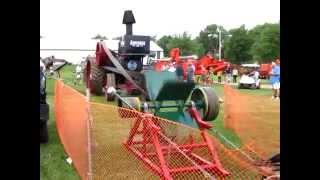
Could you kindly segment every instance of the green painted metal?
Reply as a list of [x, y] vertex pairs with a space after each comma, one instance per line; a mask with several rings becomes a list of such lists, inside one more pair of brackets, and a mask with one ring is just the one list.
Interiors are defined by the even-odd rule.
[[173, 81], [168, 81], [164, 83], [162, 87], [159, 91], [158, 95], [156, 98], [157, 101], [172, 100], [181, 100], [186, 101], [189, 96], [191, 91], [192, 91], [195, 86], [195, 84], [194, 83], [190, 83]]
[[178, 111], [174, 112], [159, 112], [155, 114], [157, 116], [174, 121], [178, 123], [183, 123], [181, 124], [187, 125], [191, 127], [198, 128], [198, 125], [196, 123], [190, 116], [187, 112], [181, 112]]
[[166, 71], [162, 72], [158, 72], [153, 70], [148, 70], [144, 72], [146, 87], [148, 94], [151, 100], [156, 100], [157, 97], [163, 85], [164, 84], [169, 81], [178, 81], [178, 78], [175, 72], [170, 72]]
[[[154, 113], [157, 116], [164, 118], [196, 128], [198, 127], [196, 123], [185, 110], [185, 103], [189, 97], [191, 92], [195, 87], [195, 83], [188, 83], [179, 81], [177, 76], [175, 72], [169, 72], [165, 71], [163, 72], [159, 72], [152, 70], [148, 70], [144, 72], [146, 87], [146, 89], [151, 100], [150, 104], [152, 104]], [[165, 107], [167, 105], [170, 107]]]

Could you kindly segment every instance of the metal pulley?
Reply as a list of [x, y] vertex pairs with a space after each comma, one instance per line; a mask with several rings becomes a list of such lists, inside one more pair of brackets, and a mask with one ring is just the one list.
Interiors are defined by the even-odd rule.
[[195, 88], [191, 93], [191, 95], [190, 100], [194, 102], [197, 110], [198, 110], [201, 116], [204, 121], [213, 121], [218, 115], [220, 106], [219, 103], [219, 99], [212, 89], [208, 87], [198, 87], [200, 88]]

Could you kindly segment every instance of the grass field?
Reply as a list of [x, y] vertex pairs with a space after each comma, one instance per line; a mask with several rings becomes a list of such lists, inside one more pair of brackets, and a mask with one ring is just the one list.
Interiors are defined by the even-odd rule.
[[54, 180], [61, 179], [76, 180], [80, 179], [77, 174], [73, 167], [68, 164], [66, 160], [67, 158], [62, 145], [59, 138], [56, 130], [54, 112], [54, 105], [53, 101], [54, 95], [54, 79], [47, 79], [47, 101], [50, 106], [50, 118], [48, 122], [49, 138], [49, 144], [40, 144], [40, 180]]
[[[71, 179], [80, 179], [77, 174], [74, 168], [66, 162], [67, 157], [60, 142], [56, 129], [55, 125], [53, 97], [54, 97], [54, 79], [48, 78], [47, 83], [47, 99], [50, 106], [50, 119], [48, 123], [49, 133], [49, 144], [40, 145], [40, 150], [41, 154], [40, 161], [40, 176], [42, 180]], [[236, 145], [241, 145], [241, 140], [232, 130], [224, 128], [223, 118], [224, 116], [223, 105], [221, 105], [219, 115], [217, 119], [213, 122], [214, 128], [225, 136]], [[77, 85], [73, 85], [74, 75], [74, 66], [68, 65], [63, 70], [61, 73], [62, 78], [65, 83], [73, 87], [81, 93], [85, 94], [85, 89], [83, 84]], [[271, 90], [267, 89], [261, 89], [259, 90], [239, 90], [244, 93], [271, 97]], [[101, 103], [107, 103], [103, 96], [92, 96], [91, 101]], [[223, 98], [223, 85], [215, 85], [214, 88], [216, 92], [219, 96]]]

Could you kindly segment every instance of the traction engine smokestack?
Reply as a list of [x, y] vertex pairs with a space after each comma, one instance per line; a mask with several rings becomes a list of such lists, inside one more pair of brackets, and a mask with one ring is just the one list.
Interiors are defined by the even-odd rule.
[[126, 35], [132, 35], [133, 34], [132, 31], [132, 24], [126, 24]]
[[131, 10], [128, 10], [124, 12], [123, 20], [123, 24], [126, 24], [126, 35], [131, 35], [133, 34], [132, 29], [132, 24], [136, 23], [135, 22], [135, 19], [133, 14]]

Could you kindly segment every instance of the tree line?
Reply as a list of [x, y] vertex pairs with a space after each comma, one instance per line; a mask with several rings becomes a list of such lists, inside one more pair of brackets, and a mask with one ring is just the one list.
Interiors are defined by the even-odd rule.
[[270, 61], [280, 57], [280, 27], [279, 23], [264, 23], [266, 24], [256, 26], [249, 30], [243, 25], [238, 28], [232, 29], [228, 31], [221, 26], [215, 24], [209, 25], [203, 30], [199, 34], [196, 38], [192, 38], [188, 33], [184, 32], [178, 35], [166, 35], [161, 37], [157, 42], [158, 45], [163, 48], [165, 56], [168, 56], [170, 49], [177, 47], [181, 49], [181, 55], [187, 55], [196, 54], [201, 56], [210, 50], [218, 58], [219, 42], [219, 35], [218, 28], [221, 32], [222, 52], [221, 51], [222, 58], [225, 58], [232, 63], [236, 63], [237, 64], [255, 62], [262, 63]]

